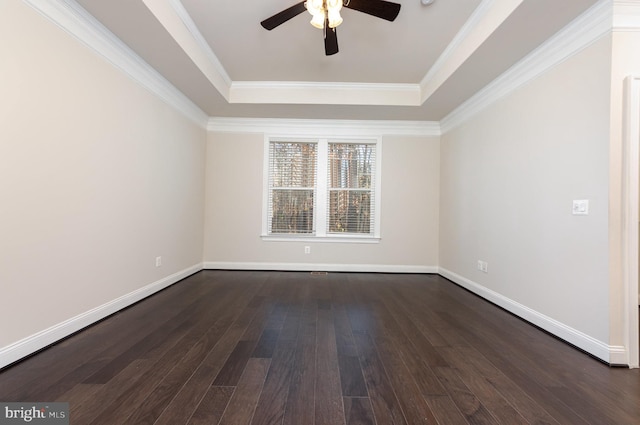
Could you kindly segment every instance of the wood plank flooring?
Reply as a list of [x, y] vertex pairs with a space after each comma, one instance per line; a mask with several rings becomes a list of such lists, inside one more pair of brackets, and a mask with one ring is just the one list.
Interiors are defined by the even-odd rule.
[[438, 276], [432, 275], [361, 274], [331, 273], [324, 275], [296, 272], [202, 271], [19, 363], [0, 372], [0, 401], [69, 401], [72, 424], [190, 424], [268, 425], [505, 424], [568, 424], [619, 425], [640, 423], [640, 371], [609, 367]]

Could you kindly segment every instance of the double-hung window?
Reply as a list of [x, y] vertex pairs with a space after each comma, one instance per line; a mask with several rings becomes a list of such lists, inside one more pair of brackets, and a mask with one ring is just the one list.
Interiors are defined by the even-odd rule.
[[263, 237], [279, 239], [314, 238], [312, 239], [371, 241], [379, 240], [380, 170], [380, 139], [365, 140], [337, 139], [290, 139], [270, 138], [266, 140], [265, 159], [265, 203], [263, 223]]
[[316, 185], [317, 143], [279, 141], [275, 141], [269, 144], [269, 191], [268, 195], [269, 213], [268, 226], [270, 234], [298, 234], [309, 235], [314, 233], [314, 214], [316, 199]]

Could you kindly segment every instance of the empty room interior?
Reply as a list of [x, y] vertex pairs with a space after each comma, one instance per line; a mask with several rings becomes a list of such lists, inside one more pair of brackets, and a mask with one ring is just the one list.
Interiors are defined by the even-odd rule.
[[248, 0], [0, 0], [0, 402], [68, 402], [71, 424], [471, 424], [476, 423], [635, 424], [640, 416], [639, 331], [640, 113], [640, 0], [399, 0], [391, 3], [378, 0]]

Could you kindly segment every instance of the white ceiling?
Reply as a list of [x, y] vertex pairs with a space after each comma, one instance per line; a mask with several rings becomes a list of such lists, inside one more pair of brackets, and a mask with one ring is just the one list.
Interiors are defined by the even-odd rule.
[[344, 23], [337, 28], [340, 53], [325, 57], [322, 32], [309, 24], [310, 15], [305, 12], [271, 31], [262, 28], [259, 22], [294, 4], [297, 0], [78, 0], [76, 1], [211, 117], [301, 118], [403, 120], [438, 121], [596, 2], [592, 0], [436, 0], [430, 6], [423, 6], [419, 0], [396, 0], [402, 7], [395, 22], [389, 22], [349, 9], [343, 9]]

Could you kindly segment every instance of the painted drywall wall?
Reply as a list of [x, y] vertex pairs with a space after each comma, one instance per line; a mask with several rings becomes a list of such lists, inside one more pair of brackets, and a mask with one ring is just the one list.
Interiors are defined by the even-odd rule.
[[[572, 337], [578, 334], [574, 343], [584, 343], [592, 348], [609, 344], [609, 251], [608, 247], [609, 205], [609, 131], [611, 38], [607, 36], [492, 105], [464, 124], [443, 135], [441, 149], [440, 265], [442, 269], [510, 301], [524, 312], [546, 318], [543, 325], [553, 325]], [[572, 215], [573, 199], [589, 199], [589, 216]], [[478, 260], [488, 262], [488, 274], [477, 269]]]
[[[264, 133], [237, 133], [211, 132], [208, 138], [204, 266], [242, 268], [299, 268], [303, 265], [313, 268], [316, 264], [334, 270], [436, 271], [438, 260], [439, 141], [439, 137], [384, 136], [382, 141], [381, 240], [375, 244], [292, 242], [265, 241], [261, 239], [261, 230], [263, 203], [263, 173]], [[310, 246], [311, 254], [305, 254], [303, 246]]]
[[[1, 2], [0, 14], [0, 165], [0, 351], [17, 343], [177, 273], [201, 264], [202, 254], [205, 130], [180, 114], [22, 2]], [[162, 256], [162, 267], [156, 267], [155, 258]]]

